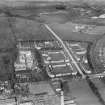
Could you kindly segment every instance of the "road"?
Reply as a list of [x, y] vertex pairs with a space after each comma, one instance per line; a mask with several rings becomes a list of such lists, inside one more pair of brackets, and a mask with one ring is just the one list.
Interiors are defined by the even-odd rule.
[[[68, 82], [70, 89], [71, 93], [68, 92], [68, 94], [72, 95], [75, 99], [75, 101], [81, 105], [101, 105], [103, 104], [99, 102], [99, 97], [96, 96], [96, 94], [94, 94], [93, 89], [92, 91], [89, 85], [86, 80], [82, 80], [80, 81], [73, 81], [69, 83]], [[76, 62], [74, 64], [79, 72], [84, 78], [85, 76], [79, 67], [77, 63], [73, 57], [70, 49], [68, 50], [67, 48], [60, 37], [47, 25], [44, 26], [52, 33], [52, 34], [61, 44], [64, 49], [65, 50], [69, 57], [72, 61], [72, 62]], [[98, 82], [98, 85], [99, 85], [101, 82]], [[98, 87], [100, 91], [100, 87], [98, 86]], [[99, 93], [102, 94], [102, 92]]]
[[72, 39], [70, 40], [84, 41], [91, 42], [97, 38], [98, 37], [102, 35], [102, 33], [103, 35], [105, 31], [103, 30], [105, 30], [105, 26], [97, 26], [88, 32], [87, 33], [83, 33], [77, 32], [75, 30], [75, 26], [78, 25], [69, 21], [67, 23], [61, 24], [56, 23], [50, 24], [49, 25], [51, 29], [55, 32], [56, 32], [57, 36], [58, 34], [60, 38], [64, 40], [68, 40]]
[[82, 78], [85, 78], [85, 76], [81, 70], [77, 63], [73, 57], [71, 51], [70, 53], [70, 49], [69, 51], [66, 46], [62, 40], [50, 27], [46, 24], [43, 25], [51, 32], [53, 37], [58, 40], [58, 42], [62, 45], [64, 52], [68, 55], [70, 63], [72, 62], [76, 68], [78, 72], [82, 75]]
[[[94, 40], [98, 37], [102, 35], [105, 31], [103, 30], [105, 30], [105, 26], [99, 26], [95, 27], [87, 33], [83, 33], [75, 32], [75, 27], [77, 24], [70, 22], [70, 19], [66, 19], [70, 17], [68, 16], [64, 16], [68, 14], [67, 12], [63, 13], [63, 10], [61, 13], [55, 14], [51, 15], [53, 14], [47, 15], [42, 15], [39, 17], [38, 18], [39, 20], [38, 21], [34, 20], [35, 21], [31, 20], [30, 20], [23, 18], [24, 19], [20, 18], [11, 18], [12, 29], [15, 33], [15, 35], [17, 39], [21, 38], [26, 39], [43, 40], [51, 40], [52, 38], [48, 36], [51, 36], [51, 32], [50, 32], [40, 23], [48, 23], [51, 29], [63, 40], [71, 40], [84, 41], [93, 42], [93, 40]], [[7, 24], [5, 25], [8, 26], [8, 27], [5, 28], [6, 32], [5, 32], [1, 30], [2, 33], [0, 34], [4, 34], [8, 32], [8, 29], [10, 29], [10, 27], [8, 25], [8, 21], [7, 19], [9, 18], [0, 17], [1, 23]], [[5, 27], [1, 24], [0, 27], [2, 28]]]

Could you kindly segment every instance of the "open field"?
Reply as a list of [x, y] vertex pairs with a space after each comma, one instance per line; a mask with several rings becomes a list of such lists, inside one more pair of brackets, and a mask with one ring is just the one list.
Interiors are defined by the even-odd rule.
[[77, 105], [79, 104], [80, 105], [101, 105], [101, 104], [98, 100], [98, 99], [94, 94], [90, 88], [85, 80], [81, 80], [83, 81], [75, 81], [69, 82], [70, 92], [71, 90], [72, 97], [74, 97], [74, 99], [77, 103]]

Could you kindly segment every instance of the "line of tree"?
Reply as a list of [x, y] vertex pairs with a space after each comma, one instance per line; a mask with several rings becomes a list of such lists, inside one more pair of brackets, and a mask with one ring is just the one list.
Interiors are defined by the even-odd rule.
[[87, 77], [86, 79], [89, 86], [93, 92], [97, 97], [99, 101], [102, 105], [105, 105], [105, 102], [102, 96], [99, 91], [99, 90], [93, 82]]

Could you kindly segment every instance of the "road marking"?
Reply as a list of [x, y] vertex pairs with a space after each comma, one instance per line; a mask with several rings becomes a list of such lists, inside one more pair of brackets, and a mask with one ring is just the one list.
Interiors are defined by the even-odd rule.
[[52, 33], [52, 34], [61, 44], [65, 51], [68, 55], [69, 57], [73, 62], [79, 72], [82, 76], [82, 78], [85, 78], [85, 76], [79, 67], [77, 63], [74, 59], [70, 53], [70, 52], [67, 48], [62, 40], [50, 27], [46, 24], [43, 25]]

